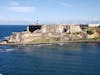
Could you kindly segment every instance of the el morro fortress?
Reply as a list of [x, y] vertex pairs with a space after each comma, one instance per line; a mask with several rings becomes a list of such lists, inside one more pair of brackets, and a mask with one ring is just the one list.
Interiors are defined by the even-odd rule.
[[[90, 38], [88, 39], [94, 38], [98, 38], [100, 37], [100, 33], [95, 29], [93, 28], [95, 27], [90, 28], [92, 27], [88, 27], [88, 25], [80, 25], [76, 24], [72, 25], [74, 24], [59, 25], [55, 24], [49, 25], [31, 24], [33, 25], [28, 25], [25, 31], [19, 32], [12, 32], [12, 35], [1, 43], [3, 44], [10, 43], [23, 44], [27, 44], [42, 43], [51, 43], [60, 42], [64, 42], [78, 40], [86, 39]], [[94, 33], [92, 34], [91, 35], [86, 32], [89, 30], [90, 30]]]

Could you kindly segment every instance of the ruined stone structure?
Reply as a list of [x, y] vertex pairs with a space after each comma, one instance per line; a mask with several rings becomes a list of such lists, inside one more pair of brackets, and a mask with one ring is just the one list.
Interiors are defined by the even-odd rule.
[[44, 33], [62, 33], [64, 28], [64, 26], [60, 25], [43, 25], [41, 29], [41, 32]]
[[71, 33], [83, 32], [82, 31], [82, 30], [80, 26], [78, 25], [70, 25], [68, 31], [66, 32]]
[[88, 39], [96, 38], [100, 38], [100, 35], [98, 31], [95, 30], [97, 29], [92, 29], [93, 34], [87, 36]]
[[[13, 32], [11, 36], [10, 36], [2, 42], [0, 44], [9, 44], [7, 43], [14, 44], [27, 44], [42, 43], [53, 43], [57, 42], [55, 43], [63, 42], [74, 41], [85, 39], [100, 38], [100, 29], [98, 29], [96, 28], [100, 25], [98, 24], [94, 25], [95, 26], [94, 29], [90, 29], [93, 27], [93, 24], [91, 25], [90, 23], [90, 28], [88, 24], [84, 25], [83, 24], [77, 25], [79, 24], [74, 25], [76, 24], [72, 24], [56, 25], [57, 24], [49, 25], [43, 25], [36, 23], [35, 25], [31, 25], [27, 26], [26, 30], [22, 32]], [[86, 32], [89, 30], [91, 30], [89, 29], [93, 30], [94, 33], [90, 35]]]
[[16, 32], [12, 33], [12, 34], [9, 38], [8, 42], [20, 43], [24, 43], [37, 42], [42, 42], [40, 43], [45, 42], [49, 42], [60, 41], [64, 41], [64, 42], [68, 40], [70, 40], [81, 39], [82, 37], [80, 34], [76, 35], [78, 34], [74, 35], [73, 35], [70, 33], [82, 32], [82, 30], [79, 25], [72, 25], [74, 26], [70, 25], [31, 25], [27, 26], [27, 27], [26, 31], [22, 32]]
[[82, 32], [82, 30], [80, 26], [78, 25], [29, 25], [27, 28], [28, 31], [30, 32], [34, 32], [36, 30], [40, 30], [42, 34], [43, 33], [67, 33], [65, 32], [69, 33], [70, 32], [71, 33]]

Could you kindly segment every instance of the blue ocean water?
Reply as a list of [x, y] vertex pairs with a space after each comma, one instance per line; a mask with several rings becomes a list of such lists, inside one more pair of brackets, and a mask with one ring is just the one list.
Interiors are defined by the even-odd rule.
[[[3, 75], [100, 75], [100, 43], [94, 43], [90, 42], [92, 43], [67, 43], [63, 45], [54, 45], [50, 44], [46, 45], [42, 45], [24, 46], [0, 46], [0, 73]], [[0, 27], [0, 37], [7, 36], [5, 35], [9, 35], [14, 31], [24, 31], [22, 30], [26, 27], [24, 26], [3, 26], [3, 30], [1, 25]]]
[[25, 30], [27, 26], [25, 25], [0, 25], [0, 40], [3, 39], [3, 38], [8, 36], [12, 34], [12, 32], [17, 32], [24, 31]]

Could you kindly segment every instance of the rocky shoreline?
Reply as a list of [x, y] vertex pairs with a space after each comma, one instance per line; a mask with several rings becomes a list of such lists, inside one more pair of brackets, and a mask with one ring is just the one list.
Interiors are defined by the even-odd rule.
[[44, 44], [54, 44], [69, 43], [74, 43], [89, 42], [100, 42], [100, 29], [98, 28], [92, 28], [85, 26], [81, 25], [83, 26], [79, 25], [31, 25], [27, 26], [26, 30], [21, 32], [12, 32], [12, 36], [11, 34], [7, 39], [4, 39], [1, 43], [0, 41], [0, 45], [29, 45]]
[[45, 44], [43, 45], [49, 44], [47, 45], [52, 44], [54, 44], [63, 45], [67, 43], [100, 43], [100, 40], [76, 40], [78, 41], [73, 40], [75, 41], [71, 41], [61, 42], [47, 42], [41, 43], [43, 42], [35, 43], [28, 43], [24, 44], [18, 43], [4, 43], [0, 42], [0, 45], [3, 46], [16, 46], [21, 45], [19, 46], [23, 45], [21, 46], [32, 45], [38, 45]]

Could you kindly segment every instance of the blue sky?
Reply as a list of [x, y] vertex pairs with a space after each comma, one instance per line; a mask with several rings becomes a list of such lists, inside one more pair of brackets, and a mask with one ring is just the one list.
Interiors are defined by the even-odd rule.
[[100, 0], [1, 0], [0, 3], [0, 24], [26, 24], [33, 23], [36, 21], [34, 20], [39, 20], [39, 23], [50, 24], [55, 23], [59, 24], [57, 23], [64, 23], [62, 24], [69, 23], [99, 23], [100, 19]]

